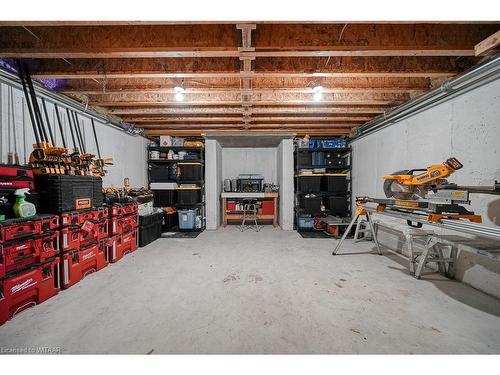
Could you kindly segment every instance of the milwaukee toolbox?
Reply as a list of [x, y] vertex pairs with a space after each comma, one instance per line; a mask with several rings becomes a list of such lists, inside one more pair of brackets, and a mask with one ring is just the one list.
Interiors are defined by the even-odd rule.
[[96, 272], [107, 266], [108, 262], [104, 253], [104, 249], [96, 243], [80, 249], [72, 250], [61, 255], [61, 274], [62, 288], [66, 289], [77, 283], [86, 276], [91, 273]]
[[116, 235], [101, 241], [101, 245], [105, 253], [107, 261], [111, 263], [115, 263], [124, 257], [123, 248], [121, 244], [121, 235]]
[[110, 236], [123, 233], [132, 230], [138, 226], [138, 215], [129, 215], [127, 216], [112, 217], [108, 219], [109, 225], [109, 230], [108, 232]]
[[2, 243], [14, 240], [18, 240], [26, 237], [33, 236], [55, 229], [59, 226], [59, 220], [58, 216], [52, 215], [36, 215], [32, 217], [20, 219], [12, 219], [0, 221], [0, 243]]
[[107, 237], [108, 237], [108, 220], [102, 220], [96, 223], [89, 222], [91, 229], [89, 230], [85, 230], [78, 226], [63, 227], [60, 232], [61, 236], [60, 250], [63, 252], [71, 250], [78, 249], [82, 246], [99, 241]]
[[40, 265], [34, 266], [31, 269], [20, 272], [0, 280], [0, 325], [4, 323], [17, 314], [24, 310], [41, 303], [54, 296], [60, 291], [59, 268], [59, 257], [55, 257]]
[[107, 209], [103, 208], [96, 208], [96, 209], [81, 211], [75, 211], [64, 213], [60, 215], [61, 219], [61, 226], [82, 225], [86, 221], [99, 221], [105, 218], [107, 213]]
[[108, 208], [108, 216], [112, 217], [133, 214], [138, 214], [138, 205], [134, 203], [116, 203], [114, 204]]
[[134, 251], [137, 250], [138, 246], [138, 229], [134, 229], [134, 230], [121, 234], [121, 238], [119, 244], [121, 248], [120, 250], [123, 254], [124, 255]]
[[33, 170], [30, 168], [17, 165], [8, 165], [0, 164], [0, 188], [18, 189], [27, 188], [34, 191], [34, 181]]
[[16, 271], [20, 271], [35, 263], [38, 264], [43, 262], [59, 254], [59, 235], [57, 231], [53, 231], [21, 242], [17, 241], [8, 242], [0, 245], [0, 277], [4, 277], [5, 275]]

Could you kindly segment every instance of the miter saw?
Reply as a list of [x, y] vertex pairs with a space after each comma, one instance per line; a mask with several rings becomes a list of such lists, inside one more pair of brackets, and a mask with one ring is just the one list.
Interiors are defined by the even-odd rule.
[[383, 177], [385, 181], [383, 187], [387, 199], [360, 197], [365, 202], [371, 202], [378, 203], [378, 210], [383, 211], [387, 208], [394, 210], [415, 213], [424, 213], [428, 215], [428, 220], [435, 222], [443, 218], [464, 219], [474, 222], [481, 222], [481, 217], [462, 205], [470, 205], [469, 193], [500, 194], [500, 184], [496, 181], [492, 187], [470, 186], [461, 186], [448, 182], [447, 177], [464, 166], [455, 158], [451, 158], [440, 164], [432, 165], [424, 169], [403, 170]]

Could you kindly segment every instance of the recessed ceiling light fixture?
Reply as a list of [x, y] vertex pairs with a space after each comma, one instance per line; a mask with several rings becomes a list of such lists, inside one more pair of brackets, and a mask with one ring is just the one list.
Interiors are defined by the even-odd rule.
[[313, 97], [314, 101], [321, 101], [323, 98], [323, 87], [321, 86], [314, 86], [313, 89]]
[[175, 94], [174, 96], [176, 101], [183, 101], [184, 99], [184, 94], [185, 90], [184, 88], [180, 86], [175, 86], [174, 89]]

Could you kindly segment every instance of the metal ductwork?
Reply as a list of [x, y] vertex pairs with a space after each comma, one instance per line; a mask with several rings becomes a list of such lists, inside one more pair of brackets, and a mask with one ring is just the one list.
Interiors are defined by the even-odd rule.
[[496, 55], [461, 74], [444, 82], [441, 86], [413, 99], [389, 112], [381, 115], [356, 129], [354, 133], [353, 139], [361, 138], [367, 135], [377, 131], [432, 107], [494, 81], [500, 78], [500, 55]]

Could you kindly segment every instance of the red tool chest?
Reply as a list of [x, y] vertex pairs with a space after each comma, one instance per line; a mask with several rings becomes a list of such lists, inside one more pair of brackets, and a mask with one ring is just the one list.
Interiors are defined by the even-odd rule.
[[132, 230], [138, 226], [138, 215], [129, 215], [125, 216], [113, 217], [109, 218], [109, 229], [108, 233], [112, 236], [112, 235], [119, 234]]
[[28, 308], [41, 303], [57, 294], [60, 290], [59, 269], [60, 258], [56, 257], [42, 264], [21, 272], [12, 275], [0, 280], [0, 324], [4, 323], [18, 313]]
[[108, 237], [108, 220], [102, 220], [96, 223], [92, 223], [93, 227], [90, 231], [85, 231], [79, 226], [73, 226], [65, 227], [61, 229], [61, 239], [60, 248], [62, 252], [77, 249], [92, 242], [96, 242]]
[[120, 216], [132, 214], [137, 214], [138, 212], [138, 205], [134, 203], [117, 203], [112, 205], [112, 206], [108, 208], [108, 216], [112, 217], [116, 216]]
[[61, 226], [66, 227], [64, 226], [81, 225], [87, 220], [92, 221], [99, 221], [106, 218], [107, 213], [107, 209], [103, 208], [96, 208], [96, 209], [81, 211], [73, 211], [61, 214]]
[[38, 215], [27, 219], [11, 219], [0, 222], [0, 243], [9, 242], [7, 241], [17, 240], [36, 235], [58, 228], [59, 224], [59, 220], [58, 216], [52, 215]]
[[90, 273], [96, 272], [107, 266], [108, 262], [107, 262], [103, 247], [100, 246], [96, 243], [80, 249], [72, 250], [61, 255], [61, 272], [62, 288], [67, 289], [78, 282]]
[[59, 254], [59, 232], [55, 231], [21, 241], [13, 241], [2, 244], [0, 244], [0, 278], [11, 272], [15, 271], [19, 271], [35, 263], [40, 263]]
[[122, 234], [121, 233], [121, 237], [120, 241], [119, 246], [121, 246], [121, 251], [124, 255], [133, 251], [137, 250], [138, 246], [138, 229], [134, 229], [130, 231]]
[[123, 248], [121, 245], [121, 235], [115, 235], [102, 241], [101, 245], [103, 246], [106, 256], [106, 258], [110, 263], [114, 263], [118, 261], [123, 258], [124, 254], [123, 253]]
[[16, 189], [28, 188], [32, 190], [34, 189], [34, 178], [33, 171], [31, 168], [14, 165], [0, 165], [0, 187]]

